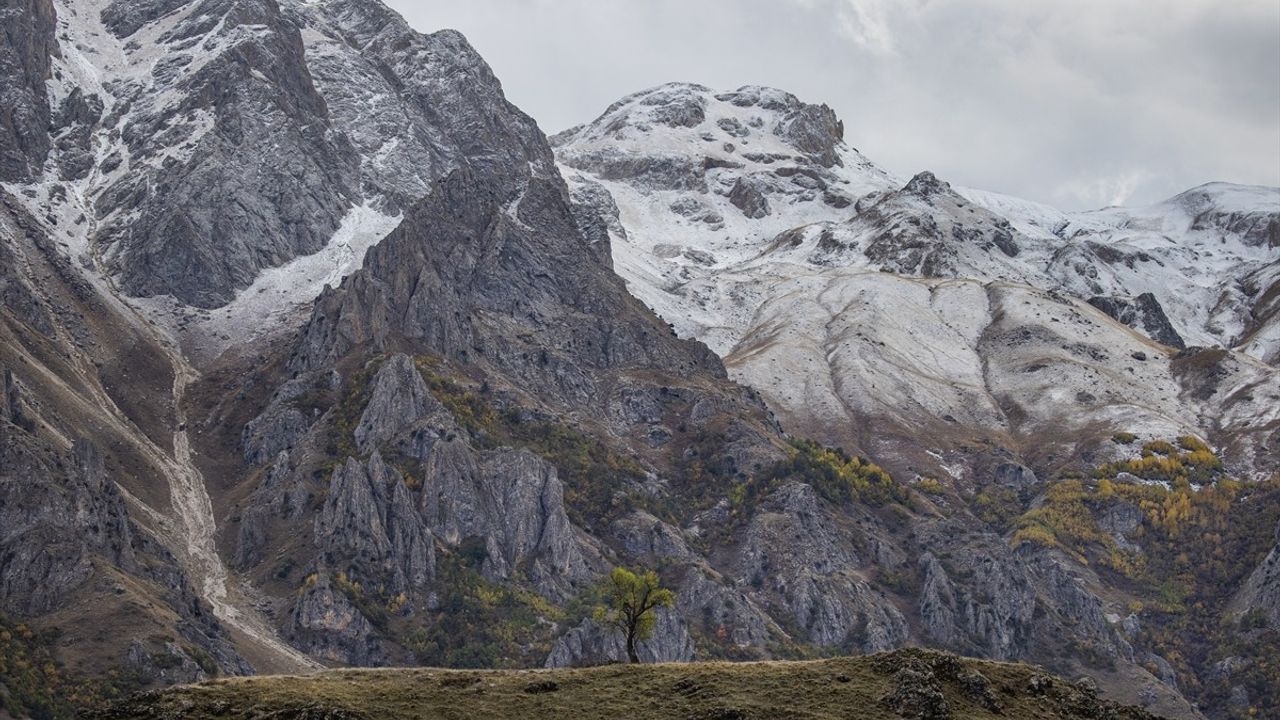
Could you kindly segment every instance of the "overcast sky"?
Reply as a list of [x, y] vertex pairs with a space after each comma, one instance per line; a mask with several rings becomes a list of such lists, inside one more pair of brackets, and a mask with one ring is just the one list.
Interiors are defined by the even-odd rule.
[[846, 140], [885, 168], [906, 176], [925, 168], [954, 183], [1014, 194], [1071, 209], [1152, 202], [1212, 179], [1280, 186], [1280, 0], [388, 0], [424, 32], [449, 27], [461, 30], [494, 68], [510, 99], [535, 118], [548, 134], [591, 120], [622, 95], [669, 81], [699, 82], [721, 90], [754, 83], [784, 88], [811, 102], [827, 102], [846, 122]]

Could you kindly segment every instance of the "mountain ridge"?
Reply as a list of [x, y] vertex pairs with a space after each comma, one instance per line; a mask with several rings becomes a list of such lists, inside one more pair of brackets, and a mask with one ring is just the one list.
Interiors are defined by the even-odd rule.
[[[639, 651], [645, 660], [796, 658], [924, 644], [1096, 678], [1105, 695], [1174, 717], [1230, 716], [1240, 693], [1265, 712], [1276, 629], [1272, 489], [1280, 423], [1275, 361], [1276, 213], [1249, 197], [1280, 192], [1210, 185], [1159, 209], [1060, 214], [1012, 198], [952, 187], [928, 173], [896, 179], [849, 146], [832, 110], [756, 85], [725, 93], [680, 83], [624, 97], [597, 120], [547, 139], [458, 32], [420, 34], [374, 0], [23, 1], [7, 8], [48, 42], [0, 37], [0, 61], [32, 68], [0, 87], [30, 111], [2, 130], [0, 458], [1, 610], [60, 636], [58, 659], [116, 689], [328, 665], [560, 666], [617, 660], [617, 639], [590, 618], [593, 582], [614, 565], [654, 565], [678, 596]], [[1179, 559], [1183, 531], [1209, 539]], [[49, 113], [29, 91], [33, 77], [49, 89]], [[1233, 348], [1197, 347], [1220, 336]]]

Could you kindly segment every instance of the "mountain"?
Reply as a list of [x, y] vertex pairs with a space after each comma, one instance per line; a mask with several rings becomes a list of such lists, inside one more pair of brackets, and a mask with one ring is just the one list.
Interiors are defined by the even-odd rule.
[[639, 651], [646, 661], [791, 659], [929, 645], [986, 658], [1035, 662], [1068, 677], [1090, 676], [1106, 696], [1176, 718], [1272, 712], [1280, 629], [1276, 607], [1276, 358], [1277, 190], [1212, 184], [1149, 209], [1067, 214], [1008, 197], [955, 188], [925, 172], [904, 183], [846, 145], [835, 113], [776, 90], [666, 86], [621, 100], [598, 121], [547, 139], [458, 32], [418, 33], [377, 0], [12, 0], [3, 5], [0, 141], [0, 610], [6, 633], [62, 664], [35, 692], [29, 675], [0, 678], [13, 715], [52, 691], [84, 701], [220, 675], [292, 673], [324, 666], [565, 667], [622, 658], [620, 639], [592, 619], [599, 579], [616, 565], [656, 567], [678, 598]]
[[618, 270], [632, 291], [684, 336], [702, 340], [724, 358], [732, 377], [759, 390], [788, 430], [867, 453], [901, 471], [959, 480], [972, 463], [954, 452], [969, 443], [994, 444], [1026, 465], [1059, 467], [1083, 456], [1107, 455], [1116, 431], [1156, 440], [1191, 433], [1225, 449], [1233, 473], [1266, 478], [1276, 467], [1277, 382], [1274, 301], [1280, 277], [1280, 189], [1210, 184], [1149, 208], [1070, 214], [1002, 195], [954, 188], [925, 171], [903, 183], [842, 141], [843, 126], [830, 111], [776, 90], [750, 87], [722, 94], [697, 85], [672, 84], [626, 97], [597, 120], [554, 137], [558, 157], [581, 205], [610, 223]]

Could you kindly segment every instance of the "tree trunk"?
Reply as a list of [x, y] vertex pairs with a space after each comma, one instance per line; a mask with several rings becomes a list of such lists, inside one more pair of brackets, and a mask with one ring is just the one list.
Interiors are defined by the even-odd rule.
[[626, 639], [626, 648], [629, 662], [637, 665], [640, 661], [636, 650], [635, 633], [628, 631]]

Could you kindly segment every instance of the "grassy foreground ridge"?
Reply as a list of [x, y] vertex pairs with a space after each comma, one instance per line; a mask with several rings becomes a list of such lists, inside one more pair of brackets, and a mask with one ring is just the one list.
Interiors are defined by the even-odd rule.
[[517, 718], [521, 720], [642, 718], [691, 720], [818, 719], [833, 718], [963, 720], [988, 718], [1146, 720], [1154, 715], [1101, 700], [1092, 689], [1064, 681], [1028, 665], [973, 660], [933, 651], [907, 649], [879, 655], [797, 662], [711, 663], [606, 666], [577, 669], [504, 671], [467, 671], [428, 669], [335, 670], [304, 676], [230, 678], [142, 694], [92, 716], [101, 720], [185, 718], [337, 720]]

